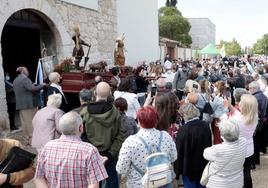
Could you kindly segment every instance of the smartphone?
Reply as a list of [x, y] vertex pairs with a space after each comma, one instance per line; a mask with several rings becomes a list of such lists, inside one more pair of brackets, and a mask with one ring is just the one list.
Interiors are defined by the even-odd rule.
[[154, 85], [151, 89], [151, 97], [155, 96], [156, 95], [157, 87], [155, 86]]

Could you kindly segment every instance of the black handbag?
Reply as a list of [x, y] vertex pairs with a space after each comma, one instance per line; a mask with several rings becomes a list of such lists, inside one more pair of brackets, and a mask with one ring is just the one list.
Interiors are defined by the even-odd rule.
[[[32, 164], [36, 155], [27, 151], [24, 150], [16, 146], [12, 147], [14, 148], [11, 148], [6, 158], [0, 164], [0, 172], [5, 174], [15, 172], [26, 169], [27, 168]], [[0, 188], [11, 188], [16, 187], [7, 183], [5, 184], [1, 185]]]
[[31, 153], [16, 146], [12, 148], [11, 149], [8, 154], [7, 158], [3, 160], [0, 164], [0, 172], [3, 173], [10, 173], [15, 172], [26, 169], [27, 168], [33, 163], [34, 159], [36, 156], [36, 154]]
[[202, 110], [203, 113], [206, 113], [210, 115], [214, 113], [214, 111], [212, 107], [209, 102], [209, 101], [206, 100], [204, 96], [201, 95], [201, 96], [205, 101], [206, 102], [204, 108]]

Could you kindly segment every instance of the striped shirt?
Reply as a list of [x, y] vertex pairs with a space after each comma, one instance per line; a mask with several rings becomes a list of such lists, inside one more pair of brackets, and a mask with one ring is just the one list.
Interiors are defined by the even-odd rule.
[[54, 188], [87, 188], [88, 185], [97, 183], [107, 178], [108, 177], [100, 155], [96, 148], [90, 144], [81, 141], [79, 137], [73, 136], [68, 136], [62, 135], [59, 139], [53, 140], [47, 143], [39, 154], [38, 158], [35, 178], [39, 179], [43, 179], [47, 181], [48, 186]]
[[247, 143], [245, 138], [239, 138], [239, 140], [232, 142], [228, 142], [224, 141], [223, 143], [204, 149], [204, 158], [211, 162], [209, 169], [209, 173], [210, 175], [208, 183], [206, 186], [208, 188], [243, 188], [243, 165], [245, 160], [247, 147]]

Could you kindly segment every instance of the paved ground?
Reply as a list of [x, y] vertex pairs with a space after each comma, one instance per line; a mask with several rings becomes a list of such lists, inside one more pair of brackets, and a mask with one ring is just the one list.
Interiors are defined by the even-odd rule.
[[[253, 185], [254, 188], [268, 188], [268, 154], [264, 154], [266, 155], [261, 155], [261, 165], [257, 166], [256, 170], [254, 170], [252, 171]], [[19, 140], [25, 145], [26, 143], [21, 134], [21, 132], [19, 132], [8, 136], [11, 138], [13, 138]], [[24, 184], [24, 188], [35, 188], [35, 187], [32, 182], [30, 182], [25, 185]], [[26, 146], [26, 149], [32, 152], [36, 152], [32, 147], [28, 146]]]

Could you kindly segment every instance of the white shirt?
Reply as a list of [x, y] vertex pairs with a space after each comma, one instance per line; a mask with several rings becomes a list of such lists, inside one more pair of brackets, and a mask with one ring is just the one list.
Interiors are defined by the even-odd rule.
[[211, 162], [209, 169], [209, 174], [213, 174], [209, 177], [208, 184], [205, 186], [208, 188], [243, 188], [243, 165], [245, 160], [246, 154], [246, 142], [245, 138], [238, 138], [240, 139], [234, 142], [228, 142], [224, 141], [223, 143], [215, 145], [205, 149], [203, 154], [204, 158]]
[[59, 90], [63, 97], [66, 103], [67, 103], [66, 97], [65, 96], [62, 90], [62, 87], [60, 85], [53, 83], [51, 83], [50, 86], [53, 87], [57, 88]]
[[164, 67], [167, 71], [167, 69], [171, 69], [172, 67], [172, 63], [168, 60], [166, 60], [164, 64]]
[[169, 82], [173, 83], [174, 77], [176, 73], [173, 72], [169, 70], [170, 71], [168, 71], [161, 75], [164, 77], [165, 77], [165, 81], [168, 82]]
[[[141, 180], [141, 176], [133, 167], [130, 163], [133, 163], [141, 170], [145, 172], [145, 161], [148, 153], [142, 141], [138, 139], [135, 135], [131, 135], [126, 139], [121, 148], [119, 155], [118, 161], [116, 167], [117, 172], [127, 176], [127, 188], [142, 188]], [[137, 134], [145, 140], [148, 145], [150, 145], [153, 151], [151, 152], [155, 152], [159, 142], [160, 135], [160, 131], [156, 129], [145, 129], [141, 128]], [[177, 153], [176, 146], [170, 135], [165, 131], [163, 131], [163, 134], [160, 151], [167, 153], [170, 157], [172, 163], [177, 159]]]
[[134, 118], [135, 120], [136, 118], [136, 114], [138, 110], [140, 107], [140, 105], [138, 101], [138, 97], [137, 94], [126, 92], [119, 91], [115, 91], [114, 94], [114, 98], [115, 100], [120, 97], [124, 98], [125, 99], [126, 99], [128, 106], [128, 110], [126, 111], [126, 115]]
[[64, 97], [64, 94], [62, 90], [62, 87], [60, 85], [53, 83], [51, 83], [50, 86], [53, 87], [57, 88]]

